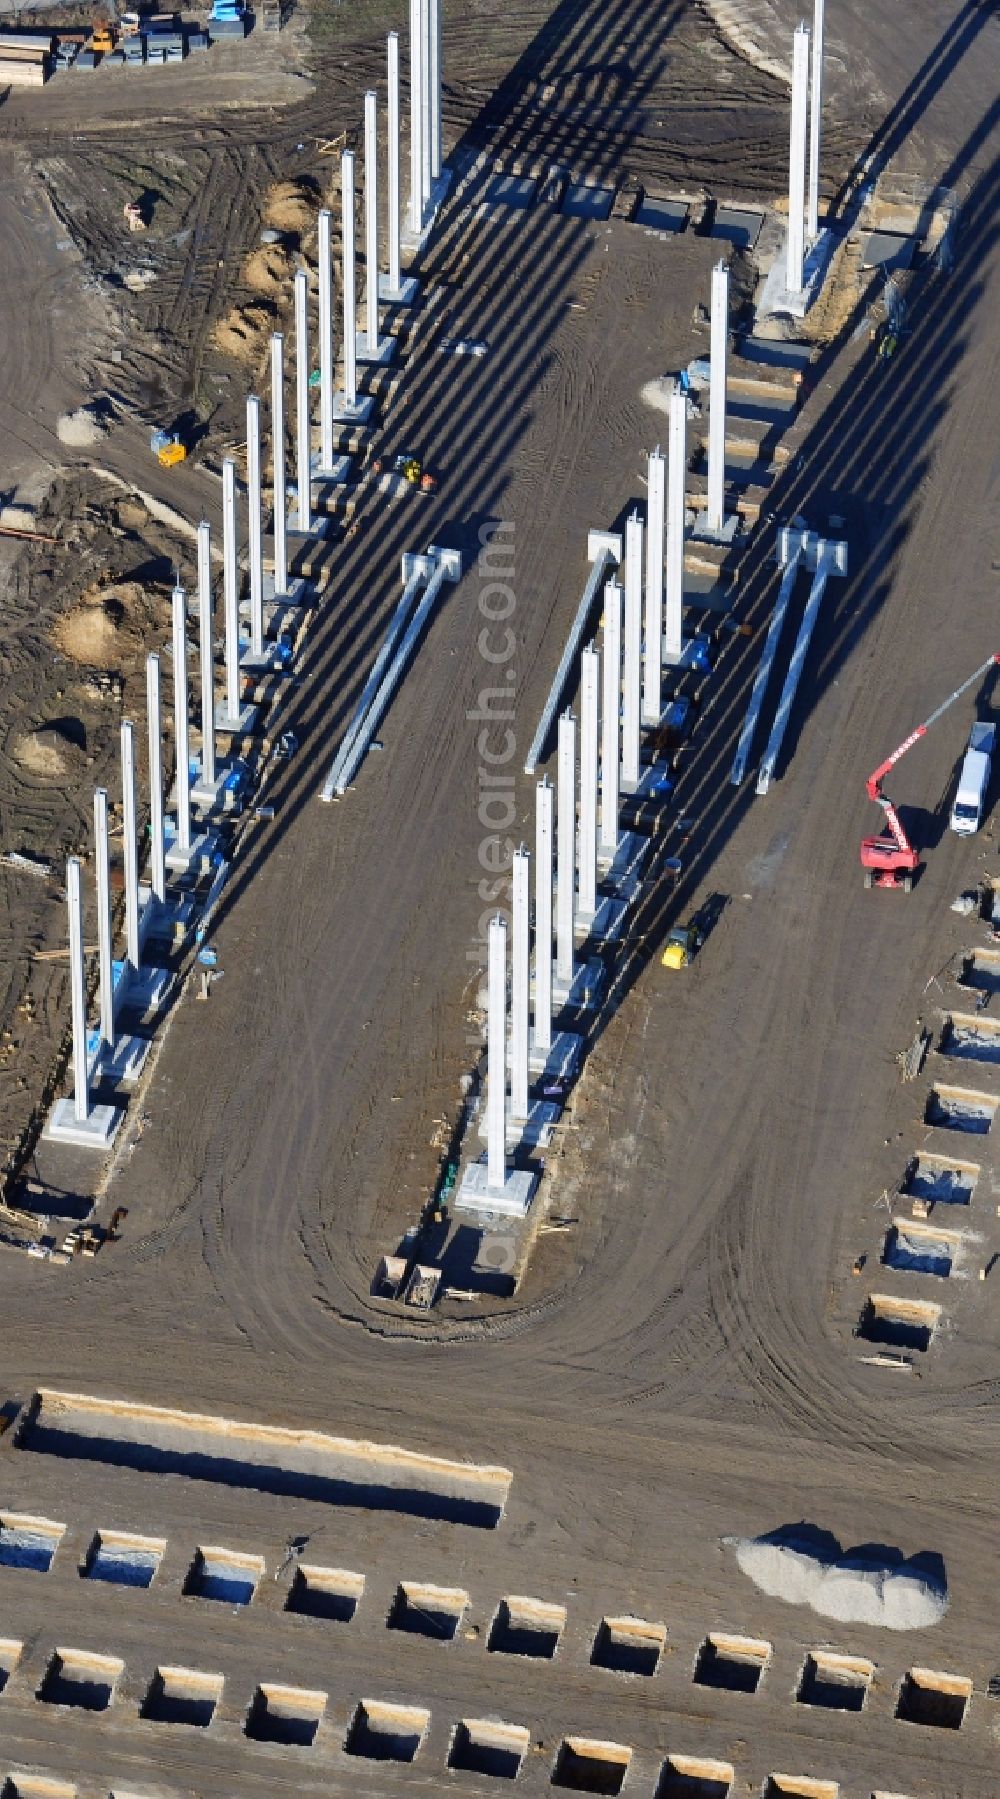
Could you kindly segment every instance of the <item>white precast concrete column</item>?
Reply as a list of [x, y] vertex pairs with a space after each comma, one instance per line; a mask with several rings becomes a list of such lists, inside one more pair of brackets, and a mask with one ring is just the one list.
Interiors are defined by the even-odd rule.
[[442, 163], [442, 111], [441, 107], [442, 63], [442, 0], [430, 0], [431, 14], [429, 54], [430, 126], [430, 175], [432, 184], [440, 178]]
[[377, 96], [374, 90], [367, 90], [364, 100], [364, 199], [366, 278], [366, 347], [369, 360], [376, 360], [380, 351], [379, 332], [378, 277], [378, 154], [377, 131]]
[[318, 321], [320, 388], [320, 468], [325, 471], [332, 469], [334, 456], [333, 435], [333, 400], [334, 386], [333, 363], [333, 304], [332, 281], [331, 212], [324, 208], [318, 215]]
[[421, 18], [421, 189], [422, 215], [426, 217], [426, 209], [430, 198], [432, 185], [431, 176], [432, 151], [431, 140], [431, 77], [432, 51], [431, 0], [420, 0]]
[[806, 180], [806, 143], [809, 78], [809, 60], [810, 38], [808, 27], [802, 22], [796, 29], [793, 39], [793, 68], [790, 124], [788, 230], [787, 247], [787, 289], [793, 296], [801, 293], [803, 281], [805, 184]]
[[706, 525], [711, 532], [721, 532], [724, 524], [725, 445], [726, 427], [729, 290], [729, 268], [722, 260], [713, 268], [711, 294], [710, 387], [710, 403]]
[[125, 903], [126, 985], [138, 976], [140, 965], [139, 896], [134, 726], [130, 720], [122, 720], [120, 730], [123, 806], [123, 848]]
[[533, 1042], [536, 1050], [547, 1055], [552, 1046], [552, 951], [553, 943], [552, 920], [553, 874], [553, 803], [554, 791], [547, 777], [536, 786], [535, 886], [535, 990]]
[[410, 187], [409, 208], [410, 230], [415, 237], [421, 234], [423, 222], [423, 199], [422, 176], [423, 158], [422, 135], [423, 103], [422, 12], [421, 0], [410, 0], [409, 15], [410, 59]]
[[176, 767], [175, 780], [177, 811], [177, 844], [182, 851], [189, 852], [191, 845], [191, 826], [187, 651], [185, 625], [186, 597], [183, 589], [175, 588], [172, 595], [172, 627], [175, 746]]
[[823, 61], [824, 51], [824, 0], [814, 0], [811, 65], [808, 180], [806, 219], [806, 240], [811, 244], [817, 239], [819, 228], [819, 184], [822, 120]]
[[687, 400], [676, 382], [670, 397], [667, 487], [666, 607], [665, 612], [664, 654], [667, 660], [679, 660], [682, 650], [683, 612], [685, 498], [687, 451]]
[[251, 638], [250, 652], [253, 657], [263, 656], [263, 566], [260, 399], [256, 396], [249, 396], [246, 404], [247, 440], [249, 593]]
[[488, 943], [487, 1097], [487, 1184], [491, 1191], [503, 1190], [506, 1174], [506, 1040], [507, 1006], [506, 1002], [507, 924], [500, 914], [490, 921]]
[[512, 945], [510, 1062], [511, 1066], [511, 1116], [518, 1121], [527, 1120], [529, 1113], [529, 1014], [530, 992], [530, 856], [523, 844], [514, 854], [512, 865]]
[[622, 785], [632, 790], [639, 786], [641, 741], [642, 609], [643, 527], [638, 515], [633, 513], [626, 522], [623, 713], [622, 736]]
[[161, 905], [166, 901], [165, 848], [163, 814], [161, 682], [160, 660], [156, 654], [150, 654], [146, 661], [147, 729], [150, 802], [150, 870], [151, 890], [154, 901]]
[[658, 725], [662, 708], [662, 677], [665, 501], [665, 460], [658, 446], [648, 458], [646, 541], [645, 604], [642, 717], [647, 725]]
[[297, 420], [297, 526], [300, 533], [309, 534], [311, 522], [311, 433], [309, 387], [308, 276], [304, 269], [299, 269], [294, 276], [294, 304]]
[[357, 356], [355, 206], [355, 160], [353, 152], [345, 149], [341, 157], [342, 226], [342, 279], [344, 396], [347, 409], [354, 409], [357, 404]]
[[622, 624], [622, 588], [616, 580], [610, 580], [605, 587], [603, 634], [603, 676], [601, 770], [600, 854], [607, 859], [613, 859], [617, 849], [619, 832], [620, 778], [621, 648]]
[[224, 459], [222, 466], [223, 488], [223, 564], [224, 586], [224, 645], [226, 680], [226, 713], [228, 722], [234, 726], [240, 719], [239, 584], [237, 553], [236, 490], [235, 463], [230, 459]]
[[578, 920], [589, 926], [596, 915], [597, 859], [598, 727], [599, 723], [600, 660], [596, 650], [591, 646], [581, 653], [580, 802], [579, 829], [579, 891]]
[[574, 930], [576, 842], [576, 721], [572, 712], [568, 711], [559, 719], [557, 753], [557, 881], [556, 910], [556, 979], [561, 986], [571, 986], [574, 974]]
[[201, 785], [207, 789], [213, 787], [216, 779], [213, 620], [210, 524], [203, 520], [198, 527], [197, 559], [199, 612], [199, 648], [201, 695]]
[[288, 587], [287, 516], [285, 466], [284, 339], [282, 333], [274, 333], [271, 339], [271, 391], [274, 589], [276, 595], [284, 594]]
[[99, 967], [99, 1028], [102, 1047], [111, 1050], [114, 1044], [114, 984], [112, 960], [112, 926], [107, 791], [103, 788], [97, 788], [94, 797], [95, 863], [97, 899], [97, 924]]
[[74, 1110], [77, 1123], [86, 1124], [90, 1114], [90, 1099], [87, 1064], [85, 977], [81, 890], [81, 863], [79, 858], [72, 856], [67, 859], [66, 885], [69, 926], [69, 943], [74, 1085]]
[[390, 294], [399, 293], [401, 286], [400, 197], [400, 100], [399, 37], [397, 32], [390, 32], [387, 41], [387, 242], [388, 290]]

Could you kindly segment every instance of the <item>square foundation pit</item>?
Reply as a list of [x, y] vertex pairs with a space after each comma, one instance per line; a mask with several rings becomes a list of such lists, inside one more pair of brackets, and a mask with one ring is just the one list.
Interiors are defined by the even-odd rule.
[[65, 1525], [47, 1519], [10, 1513], [0, 1514], [0, 1567], [26, 1569], [44, 1573], [48, 1571], [65, 1531]]
[[924, 1122], [937, 1128], [973, 1135], [985, 1135], [990, 1132], [1000, 1100], [982, 1092], [936, 1083], [929, 1092], [924, 1115]]
[[762, 1799], [839, 1799], [840, 1789], [837, 1782], [805, 1775], [795, 1776], [784, 1774], [771, 1774], [764, 1784]]
[[143, 1720], [176, 1726], [208, 1729], [223, 1695], [224, 1679], [223, 1674], [212, 1674], [180, 1666], [162, 1665], [156, 1671], [140, 1707], [139, 1716]]
[[16, 1639], [0, 1639], [0, 1692], [1, 1694], [18, 1666], [23, 1650], [23, 1642]]
[[580, 1737], [566, 1737], [560, 1745], [551, 1779], [551, 1786], [562, 1789], [601, 1795], [616, 1795], [621, 1792], [632, 1760], [632, 1748], [614, 1742]]
[[904, 1196], [927, 1201], [931, 1204], [967, 1205], [971, 1203], [981, 1171], [980, 1164], [937, 1155], [920, 1153], [912, 1159], [901, 1182], [900, 1191]]
[[931, 1303], [907, 1301], [890, 1295], [872, 1293], [866, 1301], [856, 1328], [856, 1335], [863, 1340], [892, 1349], [926, 1353], [942, 1316], [942, 1307]]
[[95, 1534], [80, 1570], [81, 1577], [127, 1587], [147, 1589], [154, 1579], [166, 1548], [166, 1539], [155, 1539], [122, 1532], [103, 1530]]
[[732, 1792], [734, 1777], [733, 1765], [718, 1760], [675, 1754], [667, 1757], [656, 1790], [656, 1799], [727, 1799]]
[[598, 1627], [591, 1654], [591, 1665], [622, 1675], [651, 1677], [656, 1674], [666, 1643], [665, 1625], [630, 1616], [606, 1616]]
[[929, 1275], [939, 1278], [948, 1278], [962, 1243], [962, 1234], [933, 1228], [919, 1222], [906, 1219], [896, 1219], [886, 1234], [881, 1258], [884, 1265], [898, 1272]]
[[874, 1676], [874, 1664], [866, 1659], [817, 1650], [806, 1655], [796, 1695], [800, 1704], [834, 1710], [858, 1713], [862, 1711]]
[[6, 1777], [0, 1790], [0, 1799], [77, 1799], [77, 1787], [73, 1784], [43, 1775], [13, 1772]]
[[106, 1711], [111, 1705], [118, 1682], [124, 1669], [124, 1662], [118, 1658], [70, 1648], [57, 1648], [51, 1658], [37, 1692], [38, 1701], [48, 1704], [97, 1712]]
[[454, 1641], [469, 1603], [469, 1594], [463, 1590], [412, 1582], [402, 1582], [397, 1589], [387, 1620], [388, 1628], [422, 1636], [438, 1642]]
[[418, 1753], [430, 1723], [430, 1713], [427, 1709], [364, 1699], [357, 1706], [346, 1736], [344, 1747], [347, 1754], [372, 1760], [412, 1763]]
[[945, 1019], [942, 1031], [940, 1048], [943, 1055], [953, 1058], [991, 1064], [1000, 1064], [1000, 1021], [977, 1015], [967, 1015], [955, 1013]]
[[566, 1622], [566, 1607], [525, 1596], [511, 1595], [501, 1600], [493, 1620], [487, 1645], [488, 1651], [530, 1658], [551, 1660], [555, 1656]]
[[773, 1653], [770, 1641], [717, 1632], [706, 1636], [698, 1655], [693, 1677], [696, 1684], [727, 1691], [755, 1694]]
[[182, 1588], [183, 1595], [235, 1606], [248, 1605], [252, 1600], [266, 1567], [263, 1558], [218, 1547], [198, 1547]]
[[899, 1720], [920, 1726], [957, 1731], [963, 1726], [972, 1693], [972, 1679], [913, 1666], [906, 1674], [901, 1684], [895, 1715]]
[[476, 1774], [489, 1778], [512, 1781], [517, 1779], [530, 1745], [530, 1734], [528, 1728], [494, 1720], [464, 1719], [456, 1726], [448, 1758], [448, 1769]]
[[311, 1748], [324, 1715], [328, 1696], [324, 1691], [299, 1689], [282, 1685], [261, 1683], [256, 1689], [248, 1710], [244, 1725], [244, 1734], [253, 1741], [279, 1744], [286, 1747]]
[[284, 1609], [310, 1617], [345, 1623], [352, 1622], [364, 1592], [365, 1576], [347, 1570], [300, 1564], [295, 1572]]

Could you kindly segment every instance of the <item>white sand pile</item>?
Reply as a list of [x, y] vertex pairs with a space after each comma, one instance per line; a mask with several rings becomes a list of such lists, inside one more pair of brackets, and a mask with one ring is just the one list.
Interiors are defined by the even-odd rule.
[[847, 1623], [866, 1623], [900, 1631], [924, 1628], [941, 1621], [949, 1605], [945, 1571], [939, 1557], [924, 1554], [905, 1560], [900, 1551], [881, 1545], [841, 1553], [837, 1540], [808, 1526], [788, 1527], [754, 1539], [736, 1539], [733, 1544], [738, 1565], [760, 1590], [791, 1604], [807, 1604], [819, 1615]]
[[87, 447], [97, 444], [106, 434], [106, 426], [92, 408], [84, 406], [74, 412], [60, 415], [56, 429], [60, 441], [72, 447]]

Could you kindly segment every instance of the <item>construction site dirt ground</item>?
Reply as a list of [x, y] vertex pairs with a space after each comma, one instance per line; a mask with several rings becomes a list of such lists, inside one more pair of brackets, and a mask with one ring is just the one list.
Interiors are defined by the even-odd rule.
[[[930, 1007], [923, 987], [963, 942], [948, 902], [997, 866], [994, 829], [965, 842], [942, 827], [961, 731], [929, 736], [900, 781], [927, 865], [911, 896], [863, 891], [857, 844], [875, 825], [863, 789], [869, 770], [995, 647], [999, 546], [991, 435], [998, 408], [996, 24], [986, 8], [923, 4], [903, 35], [859, 9], [827, 30], [844, 67], [828, 181], [832, 193], [880, 123], [963, 201], [952, 272], [928, 283], [896, 360], [883, 366], [848, 328], [826, 356], [768, 508], [846, 537], [852, 572], [828, 593], [778, 781], [762, 799], [727, 780], [774, 590], [765, 530], [742, 572], [738, 614], [756, 633], [733, 639], [707, 689], [675, 801], [691, 822], [677, 884], [652, 884], [631, 927], [616, 1009], [602, 1021], [558, 1165], [559, 1209], [579, 1223], [541, 1239], [514, 1304], [416, 1322], [370, 1299], [373, 1263], [428, 1191], [440, 1161], [434, 1123], [453, 1112], [469, 1065], [480, 912], [478, 697], [498, 681], [482, 650], [480, 529], [512, 520], [515, 739], [515, 841], [528, 830], [533, 786], [519, 771], [585, 577], [585, 535], [641, 499], [641, 470], [664, 425], [639, 397], [644, 383], [707, 346], [692, 321], [714, 257], [712, 241], [498, 210], [495, 226], [451, 215], [431, 273], [449, 333], [486, 338], [490, 356], [458, 365], [421, 338], [392, 405], [390, 448], [415, 440], [443, 475], [436, 496], [361, 512], [312, 632], [291, 714], [302, 747], [275, 787], [276, 812], [238, 869], [215, 939], [225, 976], [208, 1004], [179, 1007], [105, 1204], [130, 1208], [122, 1243], [62, 1270], [15, 1255], [0, 1260], [8, 1414], [45, 1386], [362, 1438], [509, 1469], [511, 1492], [495, 1532], [170, 1472], [2, 1438], [5, 1505], [68, 1525], [51, 1574], [0, 1566], [7, 1635], [26, 1641], [25, 1664], [0, 1697], [8, 1762], [86, 1782], [205, 1792], [441, 1790], [448, 1733], [458, 1718], [503, 1717], [531, 1732], [522, 1790], [541, 1790], [564, 1733], [635, 1746], [625, 1791], [650, 1792], [667, 1753], [728, 1761], [747, 1795], [778, 1769], [840, 1783], [842, 1798], [991, 1799], [996, 1790], [992, 1565], [997, 1527], [997, 1321], [988, 1302], [965, 1310], [908, 1375], [865, 1365], [852, 1330], [867, 1288], [849, 1269], [872, 1246], [871, 1213], [922, 1141], [895, 1060]], [[943, 1556], [952, 1604], [940, 1625], [900, 1635], [819, 1618], [754, 1589], [725, 1543], [806, 1519], [850, 1546], [876, 1543]], [[400, 551], [459, 544], [470, 571], [436, 617], [353, 793], [327, 810], [317, 792], [394, 596]], [[712, 180], [743, 196], [779, 191], [787, 115], [778, 81], [723, 53], [706, 15], [661, 18], [650, 91], [687, 34], [762, 110], [752, 177], [736, 84], [714, 111], [689, 73], [689, 185], [711, 184], [702, 146], [716, 124]], [[560, 8], [486, 118], [498, 161], [560, 159], [534, 101], [554, 76], [599, 55], [606, 8]], [[365, 1573], [370, 1588], [337, 1646], [283, 1609], [290, 1572], [274, 1579], [289, 1540], [304, 1538], [301, 1559]], [[256, 1682], [276, 1679], [331, 1695], [317, 1762], [246, 1741], [240, 1724]], [[121, 1707], [95, 1719], [32, 1700], [53, 1646], [70, 1642], [126, 1662]], [[412, 1770], [345, 1757], [339, 1744], [362, 1697], [426, 1708], [432, 1718]], [[136, 1709], [158, 1663], [224, 1674], [223, 1712], [209, 1733], [139, 1723]], [[100, 1527], [167, 1539], [163, 1587], [119, 1597], [73, 1570]], [[528, 1594], [567, 1609], [566, 1636], [551, 1666], [484, 1649], [502, 1595]], [[180, 1593], [195, 1547], [220, 1543], [265, 1558], [266, 1578], [243, 1616]], [[822, 1645], [875, 1663], [874, 1687], [860, 1718], [795, 1701], [803, 1655]], [[621, 1681], [589, 1660], [602, 1615], [662, 1621], [670, 1648], [655, 1678]], [[767, 1640], [775, 1658], [759, 1696], [704, 1689], [690, 1674], [709, 1630]], [[451, 1646], [384, 1628], [397, 1579], [465, 1589], [470, 1608]], [[961, 1731], [922, 1729], [894, 1717], [895, 1690], [913, 1664], [973, 1680]], [[56, 459], [54, 420], [88, 393], [49, 347], [37, 404], [15, 391], [26, 455]], [[459, 131], [494, 82], [488, 35], [477, 75], [472, 18], [456, 24], [447, 103]], [[729, 903], [688, 971], [660, 968], [663, 935], [711, 892]], [[375, 48], [324, 99], [330, 136], [356, 117]], [[121, 421], [100, 450], [109, 467], [147, 465], [143, 430]], [[188, 468], [175, 485], [150, 466], [148, 487], [193, 517], [207, 476]], [[623, 6], [623, 43], [648, 33], [648, 8]], [[80, 831], [100, 760], [74, 786]], [[626, 94], [644, 82], [633, 61], [614, 64]], [[846, 76], [850, 59], [865, 64], [855, 112]]]

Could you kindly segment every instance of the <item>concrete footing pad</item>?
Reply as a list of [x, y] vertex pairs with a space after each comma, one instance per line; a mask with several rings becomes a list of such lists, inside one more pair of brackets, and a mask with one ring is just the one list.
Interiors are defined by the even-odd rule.
[[667, 801], [675, 784], [667, 763], [661, 761], [646, 765], [642, 770], [638, 784], [623, 784], [623, 798], [636, 802], [655, 800]]
[[721, 545], [733, 544], [741, 523], [738, 513], [724, 514], [721, 530], [710, 529], [707, 523], [707, 512], [700, 512], [689, 536], [694, 540], [706, 543]]
[[783, 244], [766, 277], [756, 308], [756, 320], [778, 315], [803, 319], [820, 292], [837, 241], [830, 230], [823, 229], [807, 252], [803, 264], [803, 284], [800, 293], [792, 293], [787, 286], [787, 229]]
[[130, 1085], [139, 1078], [152, 1046], [151, 1040], [123, 1033], [117, 1037], [113, 1050], [99, 1055], [95, 1072], [96, 1078], [114, 1085]]
[[529, 1049], [529, 1072], [538, 1078], [538, 1084], [544, 1089], [546, 1082], [569, 1081], [575, 1076], [583, 1053], [583, 1039], [578, 1033], [560, 1032], [554, 1033], [549, 1049], [543, 1049], [538, 1046], [532, 1033]]
[[332, 464], [328, 467], [320, 466], [317, 462], [313, 469], [314, 496], [315, 504], [319, 510], [323, 510], [324, 488], [337, 489], [350, 478], [353, 465], [352, 458], [345, 453], [334, 457]]
[[589, 921], [579, 915], [575, 923], [575, 933], [578, 944], [589, 943], [597, 945], [616, 941], [621, 935], [631, 900], [635, 895], [630, 893], [627, 897], [607, 895], [599, 896], [597, 910]]
[[124, 1109], [108, 1105], [92, 1105], [88, 1118], [82, 1121], [77, 1118], [73, 1098], [62, 1098], [54, 1105], [43, 1134], [46, 1140], [94, 1150], [107, 1150], [113, 1142], [124, 1116]]
[[552, 987], [553, 1005], [562, 1008], [589, 1009], [597, 1003], [604, 985], [606, 972], [603, 964], [597, 957], [578, 965], [571, 984], [562, 983], [554, 974]]
[[454, 1203], [457, 1208], [506, 1216], [525, 1217], [528, 1211], [539, 1179], [538, 1174], [525, 1170], [508, 1170], [502, 1188], [496, 1189], [489, 1186], [487, 1165], [483, 1162], [472, 1164], [467, 1170], [457, 1191]]
[[603, 885], [613, 892], [621, 885], [633, 878], [641, 875], [643, 867], [653, 847], [652, 839], [638, 832], [625, 831], [621, 834], [613, 859], [599, 853], [598, 860]]
[[174, 944], [181, 943], [193, 927], [196, 910], [196, 902], [193, 896], [189, 894], [154, 907], [148, 933], [150, 942]]
[[217, 848], [218, 840], [214, 834], [205, 833], [193, 838], [186, 850], [176, 840], [169, 844], [165, 853], [166, 868], [175, 875], [203, 875], [211, 872], [213, 856]]
[[201, 812], [209, 814], [230, 812], [238, 806], [241, 788], [245, 783], [248, 770], [238, 765], [233, 767], [222, 767], [211, 784], [206, 784], [201, 777], [191, 786], [190, 795], [191, 805]]
[[348, 402], [346, 394], [341, 390], [334, 394], [332, 417], [334, 424], [350, 426], [355, 425], [360, 426], [370, 423], [375, 407], [375, 396], [358, 394], [353, 404]]
[[253, 735], [257, 725], [259, 709], [256, 705], [249, 704], [242, 706], [235, 718], [230, 718], [226, 704], [223, 700], [217, 704], [215, 715], [215, 728], [217, 733], [236, 737], [248, 737]]
[[391, 286], [388, 275], [379, 275], [378, 294], [380, 302], [387, 305], [408, 307], [414, 305], [419, 296], [420, 286], [418, 279], [412, 276], [403, 276], [398, 287]]
[[[550, 1145], [553, 1131], [561, 1115], [561, 1106], [541, 1100], [529, 1101], [529, 1111], [527, 1119], [516, 1119], [512, 1116], [508, 1105], [505, 1128], [506, 1151], [511, 1154], [520, 1149], [526, 1150], [547, 1149]], [[477, 1131], [480, 1139], [485, 1141], [489, 1132], [485, 1110]]]
[[149, 968], [140, 971], [130, 984], [125, 999], [125, 1005], [129, 1011], [142, 1017], [159, 1012], [172, 994], [176, 978], [169, 969]]
[[375, 348], [370, 346], [367, 332], [360, 332], [357, 337], [356, 352], [358, 362], [370, 366], [385, 366], [393, 361], [398, 346], [393, 336], [381, 335]]

